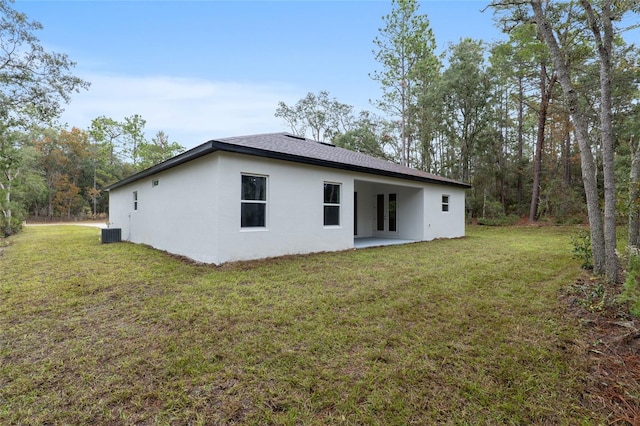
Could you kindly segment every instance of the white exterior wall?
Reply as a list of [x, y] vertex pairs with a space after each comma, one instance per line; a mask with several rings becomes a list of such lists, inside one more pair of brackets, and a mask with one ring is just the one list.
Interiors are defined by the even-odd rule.
[[[425, 190], [424, 207], [426, 212], [425, 219], [425, 240], [432, 240], [438, 238], [453, 238], [465, 236], [465, 193], [464, 189], [450, 186], [438, 185], [431, 185]], [[449, 195], [449, 212], [443, 212], [442, 210], [442, 195]]]
[[[257, 157], [223, 152], [217, 152], [110, 191], [110, 227], [122, 229], [122, 239], [139, 243], [208, 263], [221, 263], [285, 255], [349, 249], [354, 244], [353, 201], [354, 187], [358, 194], [358, 237], [381, 236], [413, 240], [426, 240], [464, 236], [465, 191], [461, 188], [431, 184]], [[267, 216], [265, 228], [240, 228], [241, 174], [267, 175]], [[396, 193], [398, 197], [398, 232], [382, 233], [376, 231], [375, 195], [379, 193]], [[340, 184], [340, 226], [324, 227], [323, 222], [323, 186], [325, 182]], [[443, 194], [450, 196], [449, 212], [441, 212], [441, 198]], [[133, 211], [133, 191], [138, 191], [138, 211]], [[151, 185], [154, 180], [159, 181], [157, 186]]]
[[[122, 238], [128, 241], [147, 244], [158, 249], [185, 256], [201, 262], [216, 263], [219, 247], [219, 240], [216, 235], [218, 226], [218, 195], [216, 191], [218, 184], [217, 164], [218, 160], [214, 154], [188, 162], [188, 167], [176, 167], [110, 191], [109, 197], [110, 209], [110, 228], [122, 228]], [[138, 211], [133, 210], [133, 191], [138, 191]], [[154, 180], [158, 181], [158, 186], [151, 186]]]
[[[219, 188], [219, 199], [230, 200], [226, 207], [219, 211], [220, 217], [219, 237], [220, 241], [220, 252], [217, 263], [232, 261], [278, 256], [282, 255], [341, 250], [353, 247], [353, 174], [340, 170], [228, 153], [220, 153], [220, 176], [225, 176]], [[241, 177], [242, 173], [267, 176], [267, 216], [265, 228], [240, 228], [240, 211]], [[337, 183], [341, 185], [340, 202], [340, 226], [324, 227], [323, 212], [324, 182]]]

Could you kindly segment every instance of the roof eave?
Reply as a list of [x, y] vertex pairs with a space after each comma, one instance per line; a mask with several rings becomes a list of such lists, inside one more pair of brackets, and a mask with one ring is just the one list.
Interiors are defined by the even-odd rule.
[[163, 162], [130, 176], [107, 187], [103, 190], [109, 191], [145, 178], [169, 169], [216, 151], [214, 145], [214, 141], [209, 141], [190, 150], [169, 159]]

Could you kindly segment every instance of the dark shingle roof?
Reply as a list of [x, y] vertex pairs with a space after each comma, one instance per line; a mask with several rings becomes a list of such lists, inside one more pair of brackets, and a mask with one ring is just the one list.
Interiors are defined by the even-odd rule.
[[402, 166], [393, 162], [337, 147], [333, 145], [299, 137], [286, 133], [263, 134], [234, 137], [212, 140], [152, 167], [122, 180], [105, 189], [111, 190], [216, 151], [233, 152], [243, 154], [321, 166], [404, 179], [468, 188], [469, 184], [438, 176], [415, 169]]

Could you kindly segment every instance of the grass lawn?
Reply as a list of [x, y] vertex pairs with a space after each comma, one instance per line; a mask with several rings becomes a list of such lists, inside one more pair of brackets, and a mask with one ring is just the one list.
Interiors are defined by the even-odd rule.
[[580, 275], [579, 263], [572, 258], [570, 240], [575, 228], [498, 228], [468, 227], [466, 238], [224, 265], [220, 267], [190, 264], [148, 247], [130, 244], [100, 244], [99, 230], [80, 226], [29, 227], [11, 239], [0, 255], [0, 424], [517, 424], [596, 424], [605, 421], [601, 414], [590, 412], [582, 403], [588, 372], [575, 340], [580, 331], [578, 322], [565, 316], [559, 293]]

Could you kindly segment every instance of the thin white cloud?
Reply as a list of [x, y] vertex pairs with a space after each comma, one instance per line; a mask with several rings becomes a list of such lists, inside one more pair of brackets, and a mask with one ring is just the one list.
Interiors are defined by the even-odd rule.
[[293, 105], [302, 95], [292, 87], [285, 84], [249, 84], [234, 82], [220, 82], [197, 79], [162, 76], [138, 77], [115, 75], [94, 74], [81, 76], [91, 82], [90, 90], [74, 95], [61, 118], [61, 122], [80, 128], [88, 128], [94, 117], [105, 116], [119, 121], [136, 113], [146, 120], [146, 133], [148, 138], [153, 137], [160, 129], [169, 135], [170, 139], [190, 148], [213, 138], [248, 134], [285, 131], [282, 120], [273, 116], [280, 100]]

